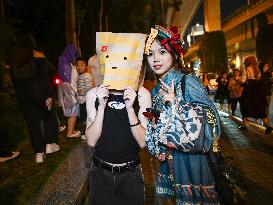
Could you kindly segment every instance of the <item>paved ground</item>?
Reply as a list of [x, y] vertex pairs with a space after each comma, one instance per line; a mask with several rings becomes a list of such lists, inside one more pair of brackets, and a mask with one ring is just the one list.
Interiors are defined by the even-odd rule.
[[248, 204], [255, 205], [269, 205], [273, 204], [273, 162], [272, 164], [273, 156], [273, 133], [267, 137], [263, 137], [264, 129], [259, 128], [255, 126], [248, 126], [247, 130], [240, 131], [237, 127], [237, 123], [230, 119], [222, 117], [222, 123], [223, 133], [222, 137], [220, 141], [220, 145], [223, 153], [232, 157], [233, 158], [232, 162], [235, 164], [238, 169], [242, 171], [248, 191]]
[[[240, 170], [243, 175], [242, 179], [245, 184], [248, 191], [247, 196], [247, 204], [252, 205], [273, 205], [273, 133], [267, 137], [263, 137], [264, 130], [257, 126], [250, 125], [247, 129], [242, 131], [238, 129], [237, 119], [223, 116], [221, 117], [222, 123], [222, 135], [219, 144], [224, 156], [232, 157], [231, 162]], [[154, 190], [154, 175], [157, 165], [156, 161], [149, 155], [145, 149], [141, 154], [146, 192], [146, 205], [159, 205], [160, 203], [156, 201], [153, 196]]]

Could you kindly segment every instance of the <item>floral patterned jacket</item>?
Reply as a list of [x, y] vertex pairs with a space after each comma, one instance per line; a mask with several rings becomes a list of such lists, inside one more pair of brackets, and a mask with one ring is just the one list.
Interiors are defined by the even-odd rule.
[[[205, 151], [208, 151], [212, 145], [213, 141], [213, 133], [209, 126], [205, 126], [208, 122], [206, 117], [204, 117], [202, 108], [205, 108], [210, 114], [214, 116], [216, 126], [214, 132], [218, 138], [220, 135], [220, 120], [216, 109], [212, 101], [208, 98], [207, 93], [197, 77], [192, 74], [188, 74], [185, 78], [184, 82], [181, 82], [182, 76], [187, 75], [171, 69], [162, 79], [165, 84], [171, 86], [172, 81], [174, 81], [175, 89], [175, 93], [177, 100], [174, 104], [167, 104], [163, 102], [161, 92], [161, 83], [158, 83], [152, 91], [153, 104], [152, 108], [154, 113], [158, 113], [156, 118], [156, 124], [154, 120], [150, 120], [147, 126], [146, 135], [146, 142], [149, 153], [163, 161], [165, 160], [166, 146], [174, 148], [180, 147], [180, 150], [187, 152], [193, 147], [198, 140], [198, 136], [200, 136], [200, 132], [205, 132], [206, 137], [204, 147]], [[185, 83], [184, 87], [182, 89], [182, 83]], [[190, 112], [183, 112], [187, 110]], [[182, 93], [184, 89], [185, 93]]]

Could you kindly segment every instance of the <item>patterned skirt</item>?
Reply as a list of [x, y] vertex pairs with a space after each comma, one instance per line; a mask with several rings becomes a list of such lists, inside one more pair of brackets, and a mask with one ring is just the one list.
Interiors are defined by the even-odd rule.
[[170, 167], [168, 161], [165, 161], [161, 163], [159, 172], [157, 178], [156, 195], [160, 197], [171, 198], [175, 197], [176, 205], [193, 204], [201, 204], [205, 205], [220, 204], [218, 195], [215, 189], [214, 184], [214, 180], [207, 161], [206, 155], [202, 154], [191, 154], [177, 151], [173, 151], [172, 155], [173, 157], [173, 163], [174, 177], [173, 179], [170, 173]]

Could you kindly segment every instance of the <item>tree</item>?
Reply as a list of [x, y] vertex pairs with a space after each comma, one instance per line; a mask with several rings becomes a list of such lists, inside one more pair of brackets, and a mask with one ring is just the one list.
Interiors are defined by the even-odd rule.
[[65, 7], [66, 25], [66, 38], [67, 44], [73, 44], [73, 45], [77, 46], [76, 30], [75, 17], [75, 7], [74, 0], [66, 0], [65, 3]]
[[271, 65], [273, 65], [273, 40], [272, 42], [273, 25], [271, 24], [267, 24], [267, 18], [265, 14], [263, 13], [262, 13], [257, 16], [258, 28], [258, 30], [256, 38], [256, 51], [258, 60], [262, 62], [266, 62], [270, 64]]
[[0, 34], [1, 32], [0, 39], [0, 91], [1, 91], [10, 86], [10, 82], [9, 78], [8, 69], [6, 68], [5, 55], [5, 49], [8, 49], [9, 45], [11, 42], [11, 41], [15, 39], [15, 37], [11, 28], [11, 27], [8, 26], [5, 21], [4, 2], [3, 0], [0, 0]]
[[[161, 10], [161, 19], [162, 17], [161, 24], [164, 26], [166, 26], [166, 16], [167, 10], [170, 7], [172, 7], [175, 11], [179, 11], [180, 10], [180, 6], [183, 2], [183, 0], [160, 0]], [[166, 9], [164, 8], [168, 8]]]
[[[0, 81], [1, 81], [0, 85], [0, 89], [2, 89], [3, 85], [2, 86], [3, 78], [3, 69], [5, 65], [4, 58], [4, 47], [2, 46], [3, 42], [1, 42], [0, 47]], [[4, 21], [5, 23], [4, 16], [4, 4], [3, 0], [0, 0], [0, 31], [3, 31], [0, 33], [3, 33], [4, 27], [3, 29], [4, 25]]]
[[212, 32], [207, 32], [201, 37], [200, 42], [201, 40], [200, 45], [198, 53], [198, 55], [201, 60], [201, 71], [220, 73], [222, 71], [227, 71], [228, 68], [227, 63], [227, 50], [225, 37], [223, 32], [221, 31], [214, 31]]

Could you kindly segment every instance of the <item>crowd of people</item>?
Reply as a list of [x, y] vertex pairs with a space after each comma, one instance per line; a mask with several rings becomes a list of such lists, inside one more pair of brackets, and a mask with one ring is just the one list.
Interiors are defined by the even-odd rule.
[[[117, 38], [109, 32], [97, 34], [97, 55], [87, 61], [79, 56], [76, 47], [72, 45], [67, 46], [59, 59], [58, 71], [61, 78], [61, 83], [58, 94], [63, 113], [67, 118], [67, 138], [86, 138], [89, 146], [93, 147], [95, 151], [92, 157], [92, 165], [90, 169], [90, 181], [89, 204], [95, 205], [108, 204], [144, 204], [144, 184], [140, 161], [140, 149], [146, 146], [148, 150], [160, 163], [156, 179], [156, 198], [167, 204], [169, 200], [177, 204], [220, 204], [220, 199], [215, 186], [214, 177], [209, 164], [206, 153], [212, 149], [221, 133], [220, 120], [215, 104], [209, 98], [209, 79], [205, 73], [202, 82], [194, 75], [184, 70], [182, 41], [177, 27], [166, 28], [156, 25], [146, 39], [145, 34], [119, 34]], [[58, 117], [55, 112], [51, 86], [43, 56], [37, 54], [32, 46], [26, 45], [26, 40], [15, 43], [11, 49], [13, 53], [10, 63], [13, 84], [22, 113], [27, 125], [36, 163], [43, 163], [45, 154], [55, 153], [61, 149], [58, 143], [59, 124]], [[266, 135], [273, 130], [269, 125], [268, 114], [272, 91], [272, 74], [267, 63], [258, 65], [255, 56], [245, 58], [245, 68], [241, 70], [234, 70], [232, 76], [228, 78], [228, 73], [223, 71], [217, 80], [218, 86], [215, 96], [215, 101], [223, 109], [224, 104], [229, 104], [229, 110], [234, 116], [239, 101], [243, 122], [240, 128], [245, 128], [248, 117], [263, 119]], [[155, 76], [146, 89], [144, 84], [145, 80], [145, 71]], [[75, 129], [75, 124], [78, 117], [85, 128], [82, 132]]]
[[248, 118], [253, 118], [256, 120], [261, 119], [265, 128], [265, 135], [269, 134], [273, 129], [269, 124], [269, 109], [271, 101], [273, 80], [273, 73], [269, 68], [269, 64], [264, 62], [260, 62], [259, 65], [255, 56], [249, 56], [244, 59], [244, 66], [240, 69], [234, 69], [231, 73], [223, 72], [220, 75], [217, 79], [218, 87], [215, 94], [214, 98], [215, 102], [220, 104], [220, 109], [224, 111], [224, 105], [227, 105], [227, 109], [228, 113], [234, 116], [237, 108], [238, 102], [239, 104], [240, 112], [243, 120], [242, 125], [239, 126], [240, 129], [246, 129]]

